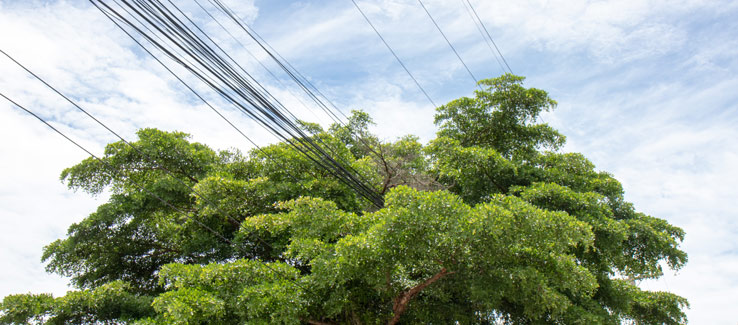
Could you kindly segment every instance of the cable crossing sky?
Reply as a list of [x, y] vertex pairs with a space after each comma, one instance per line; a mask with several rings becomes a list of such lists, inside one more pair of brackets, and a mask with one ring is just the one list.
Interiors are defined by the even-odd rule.
[[[378, 207], [383, 207], [383, 198], [367, 181], [318, 137], [313, 137], [305, 133], [296, 122], [295, 116], [235, 60], [173, 3], [166, 4], [160, 1], [90, 1], [128, 33], [141, 36], [146, 42], [201, 81], [223, 98], [277, 137], [289, 145]], [[255, 34], [251, 32], [237, 18], [230, 9], [217, 0], [210, 2], [237, 22], [250, 37], [312, 98], [317, 102], [321, 102], [316, 94], [284, 63], [263, 44]]]
[[[505, 69], [499, 61], [497, 57], [498, 54], [507, 69], [507, 72], [514, 74], [508, 63], [505, 59], [494, 40], [475, 9], [470, 0], [461, 0], [471, 17], [475, 24], [480, 23], [479, 24], [478, 29], [491, 51], [493, 55], [498, 62], [501, 66], [502, 70], [505, 71]], [[494, 51], [490, 45], [490, 40], [495, 49]], [[468, 9], [466, 6], [468, 3]], [[471, 11], [468, 11], [470, 7]], [[479, 27], [481, 25], [481, 30]]]
[[[382, 195], [333, 148], [325, 143], [320, 137], [309, 134], [300, 127], [297, 117], [221, 46], [172, 0], [89, 0], [92, 4], [200, 99], [260, 151], [261, 149], [185, 80], [194, 78], [201, 82], [227, 103], [256, 122], [274, 136], [293, 148], [329, 174], [335, 177], [378, 208], [384, 205]], [[214, 10], [234, 23], [279, 66], [286, 75], [335, 123], [345, 125], [339, 116], [347, 117], [344, 113], [240, 18], [232, 9], [219, 0], [207, 0], [210, 10], [200, 0], [193, 0], [201, 10], [226, 32], [279, 83], [283, 85], [277, 76], [269, 69], [210, 12]], [[356, 8], [434, 107], [438, 107], [355, 1], [351, 0]], [[477, 80], [432, 16], [421, 0], [417, 0], [421, 6], [472, 78]], [[469, 6], [479, 22], [487, 36], [510, 71], [509, 66], [476, 13], [471, 3], [467, 0]]]
[[463, 60], [458, 52], [449, 40], [438, 24], [421, 0], [418, 0], [419, 3], [432, 22], [454, 53], [463, 66], [466, 70], [470, 76], [475, 82], [475, 84], [478, 83], [478, 80], [471, 71], [467, 65]]
[[[108, 162], [94, 154], [86, 148], [56, 128], [37, 114], [0, 92], [0, 96], [15, 106], [32, 116], [71, 143], [105, 166], [110, 171], [116, 176], [122, 176], [122, 169], [111, 166]], [[236, 245], [229, 239], [207, 225], [196, 219], [186, 212], [149, 190], [144, 186], [129, 177], [128, 179], [131, 183], [143, 192], [161, 202], [168, 207], [180, 213], [180, 215], [195, 223], [226, 243], [245, 253], [243, 247]], [[260, 260], [256, 259], [258, 261], [272, 272], [277, 275], [288, 280], [288, 283], [301, 289], [307, 292], [311, 291], [291, 279], [283, 273], [279, 272], [268, 263]], [[102, 125], [112, 133], [116, 133], [109, 129], [95, 118], [89, 114], [87, 115]], [[71, 102], [81, 110], [85, 111], [62, 94], [57, 92], [58, 94]], [[267, 242], [258, 237], [255, 237], [261, 242], [271, 247]], [[188, 186], [193, 193], [199, 195], [192, 187]], [[124, 142], [135, 149], [135, 147], [121, 138]], [[25, 69], [30, 73], [43, 82], [43, 81], [30, 71]], [[15, 62], [10, 56], [0, 50], [4, 54], [9, 58]], [[44, 82], [44, 84], [56, 91], [54, 88]], [[216, 208], [220, 210], [216, 205], [212, 205]], [[213, 203], [208, 201], [210, 205]]]

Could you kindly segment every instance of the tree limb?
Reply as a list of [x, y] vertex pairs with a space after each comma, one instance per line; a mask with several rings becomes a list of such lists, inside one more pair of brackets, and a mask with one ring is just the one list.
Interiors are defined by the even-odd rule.
[[397, 297], [395, 298], [393, 306], [393, 317], [388, 323], [388, 325], [393, 325], [398, 323], [401, 316], [406, 310], [410, 300], [428, 286], [444, 277], [445, 276], [456, 272], [449, 272], [446, 268], [442, 268], [439, 272], [434, 275], [423, 282], [408, 290], [402, 293]]

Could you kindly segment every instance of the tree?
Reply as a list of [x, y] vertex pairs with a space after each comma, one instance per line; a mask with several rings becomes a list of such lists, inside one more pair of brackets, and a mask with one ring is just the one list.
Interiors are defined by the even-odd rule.
[[[282, 142], [244, 154], [237, 151], [215, 151], [202, 144], [189, 142], [186, 134], [149, 129], [139, 130], [135, 150], [120, 141], [107, 146], [102, 163], [90, 158], [62, 172], [62, 180], [73, 189], [95, 194], [110, 190], [111, 198], [83, 221], [70, 227], [67, 236], [43, 248], [48, 271], [68, 276], [79, 290], [57, 298], [47, 294], [10, 295], [2, 301], [0, 323], [130, 322], [143, 324], [176, 323], [392, 324], [401, 323], [514, 323], [616, 324], [628, 319], [644, 324], [684, 324], [687, 300], [671, 293], [643, 291], [630, 280], [661, 277], [663, 265], [679, 270], [688, 258], [679, 248], [685, 232], [666, 221], [637, 212], [625, 199], [621, 184], [609, 174], [599, 171], [581, 154], [558, 152], [566, 139], [547, 124], [535, 124], [540, 113], [556, 106], [545, 91], [522, 87], [523, 78], [508, 74], [480, 82], [486, 89], [438, 108], [438, 137], [425, 146], [413, 135], [385, 144], [369, 132], [370, 116], [356, 111], [345, 125], [332, 125], [328, 130], [302, 121], [301, 126], [385, 196], [385, 206], [379, 210]], [[167, 204], [149, 195], [153, 192]]]

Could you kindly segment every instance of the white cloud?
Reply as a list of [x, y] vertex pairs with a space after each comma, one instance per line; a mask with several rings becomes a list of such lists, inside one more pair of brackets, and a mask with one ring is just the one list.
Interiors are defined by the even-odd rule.
[[[527, 1], [471, 1], [515, 72], [528, 75], [527, 85], [548, 90], [560, 104], [558, 110], [543, 117], [569, 137], [568, 150], [580, 151], [623, 182], [627, 198], [645, 213], [666, 219], [687, 231], [684, 247], [691, 260], [679, 274], [643, 285], [668, 289], [688, 298], [693, 305], [688, 314], [692, 323], [729, 323], [737, 319], [729, 304], [738, 299], [736, 236], [738, 232], [732, 207], [738, 182], [736, 132], [738, 92], [738, 52], [734, 32], [738, 3], [726, 1], [594, 1], [533, 0]], [[0, 48], [20, 59], [129, 140], [137, 128], [147, 126], [191, 132], [195, 139], [219, 148], [248, 146], [245, 140], [188, 93], [155, 62], [131, 50], [132, 43], [92, 7], [62, 2], [24, 4], [0, 1]], [[349, 2], [295, 2], [275, 13], [235, 1], [231, 3], [259, 32], [346, 112], [359, 107], [373, 114], [380, 136], [389, 140], [411, 132], [427, 140], [433, 136], [433, 109]], [[13, 229], [2, 237], [1, 262], [13, 266], [0, 273], [0, 296], [14, 292], [65, 291], [64, 285], [55, 276], [43, 275], [39, 259], [41, 246], [63, 235], [67, 225], [85, 216], [100, 202], [68, 191], [56, 180], [61, 169], [81, 160], [85, 155], [3, 102], [0, 106], [0, 135], [4, 136], [0, 146], [0, 229]], [[474, 85], [415, 0], [357, 0], [401, 58], [438, 104], [471, 93]], [[0, 56], [0, 90], [28, 105], [98, 153], [113, 137]], [[501, 71], [459, 1], [426, 0], [425, 4], [478, 77], [489, 77]], [[306, 111], [293, 95], [277, 86], [227, 34], [217, 39], [278, 98], [305, 119], [330, 123], [323, 113]], [[198, 85], [232, 119], [259, 142], [275, 141], [249, 120]], [[219, 26], [209, 23], [208, 30], [217, 31]], [[195, 13], [193, 4], [182, 8]], [[252, 51], [257, 48], [242, 38]]]
[[[132, 42], [95, 9], [88, 6], [76, 6], [62, 3], [20, 5], [3, 3], [0, 22], [0, 47], [76, 102], [126, 139], [133, 140], [135, 130], [142, 127], [156, 127], [167, 130], [182, 130], [192, 133], [196, 141], [203, 141], [217, 148], [236, 147], [244, 149], [251, 147], [235, 131], [223, 128], [223, 122], [201, 103], [193, 101], [190, 94], [153, 60], [139, 57], [132, 49]], [[71, 193], [58, 179], [60, 171], [86, 158], [86, 154], [28, 115], [3, 100], [0, 109], [0, 155], [0, 224], [2, 230], [0, 256], [3, 265], [7, 265], [0, 274], [0, 296], [25, 292], [51, 292], [59, 296], [68, 290], [65, 279], [44, 272], [40, 259], [42, 246], [64, 236], [69, 225], [82, 219], [106, 199], [94, 199], [83, 193]], [[35, 112], [95, 154], [100, 154], [104, 145], [117, 139], [2, 55], [0, 61], [0, 91]], [[258, 142], [269, 138], [261, 132], [250, 132], [255, 127], [241, 114], [228, 107], [223, 113], [239, 125]]]
[[0, 239], [0, 259], [5, 266], [0, 275], [0, 295], [27, 292], [53, 292], [60, 295], [67, 290], [66, 280], [54, 275], [46, 274], [41, 263], [41, 247], [64, 235], [69, 224], [80, 220], [102, 202], [80, 193], [71, 193], [58, 179], [61, 168], [72, 165], [86, 157], [85, 153], [79, 150], [24, 113], [3, 102], [0, 106], [0, 137], [5, 140], [0, 143], [0, 152], [3, 158], [0, 162], [0, 207], [0, 228], [2, 232]]

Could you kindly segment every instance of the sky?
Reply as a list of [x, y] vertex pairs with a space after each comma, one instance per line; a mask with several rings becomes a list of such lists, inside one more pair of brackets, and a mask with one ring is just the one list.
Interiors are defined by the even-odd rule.
[[[602, 170], [612, 173], [624, 186], [626, 197], [640, 211], [664, 219], [687, 231], [682, 247], [689, 255], [689, 263], [677, 272], [666, 269], [664, 278], [639, 283], [646, 290], [668, 290], [689, 299], [688, 319], [695, 324], [735, 324], [738, 320], [738, 225], [734, 205], [737, 199], [738, 161], [738, 2], [686, 0], [593, 1], [575, 0], [471, 1], [514, 73], [526, 77], [525, 86], [544, 89], [559, 103], [556, 110], [542, 115], [542, 120], [560, 130], [569, 140], [563, 151], [582, 152]], [[125, 138], [134, 139], [136, 130], [145, 127], [184, 131], [212, 147], [250, 149], [250, 145], [209, 110], [86, 1], [0, 1], [0, 48], [37, 73]], [[349, 1], [233, 0], [230, 6], [344, 112], [358, 108], [369, 112], [377, 123], [373, 130], [386, 140], [413, 133], [426, 142], [434, 137], [433, 107]], [[0, 100], [0, 266], [0, 295], [31, 292], [50, 292], [60, 296], [70, 289], [64, 277], [46, 273], [41, 258], [42, 247], [64, 236], [69, 225], [84, 218], [106, 199], [68, 190], [59, 180], [60, 171], [84, 159], [87, 155], [11, 104]], [[439, 104], [473, 93], [475, 84], [416, 0], [356, 0], [433, 100]], [[115, 138], [0, 54], [0, 92], [15, 99], [97, 154]], [[503, 72], [460, 0], [424, 0], [424, 3], [476, 77], [493, 78]], [[293, 84], [273, 80], [245, 51], [188, 0], [180, 0], [181, 5], [235, 57], [300, 118], [328, 125], [327, 117], [300, 105], [301, 96]], [[244, 116], [226, 107], [224, 113], [259, 144], [277, 141]], [[236, 33], [246, 48], [263, 60], [255, 45]]]

